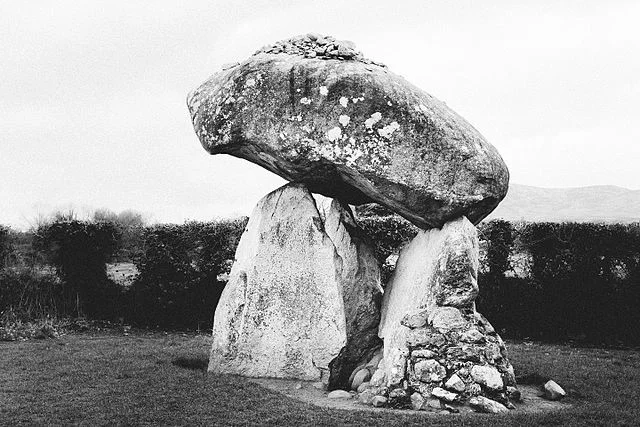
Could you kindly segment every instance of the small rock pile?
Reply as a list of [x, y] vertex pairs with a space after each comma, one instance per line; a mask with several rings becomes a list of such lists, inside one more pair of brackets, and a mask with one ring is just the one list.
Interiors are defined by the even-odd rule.
[[266, 46], [255, 52], [254, 56], [263, 53], [274, 54], [285, 53], [291, 55], [298, 55], [307, 58], [328, 59], [349, 60], [353, 60], [385, 67], [385, 65], [365, 58], [360, 51], [356, 50], [354, 42], [343, 40], [338, 40], [330, 36], [324, 36], [314, 33], [307, 34], [276, 42], [275, 44]]
[[[441, 307], [427, 318], [427, 313], [414, 313], [404, 317], [402, 324], [411, 329], [407, 339], [407, 350], [396, 354], [388, 370], [383, 358], [368, 382], [358, 385], [359, 399], [364, 404], [372, 404], [375, 396], [385, 397], [386, 406], [400, 408], [412, 408], [416, 410], [444, 410], [458, 412], [454, 405], [466, 403], [476, 411], [495, 413], [514, 408], [510, 400], [520, 401], [520, 393], [516, 386], [514, 371], [507, 358], [504, 343], [490, 324], [481, 314], [471, 310], [467, 313], [452, 307]], [[447, 323], [439, 323], [439, 319], [447, 318]]]

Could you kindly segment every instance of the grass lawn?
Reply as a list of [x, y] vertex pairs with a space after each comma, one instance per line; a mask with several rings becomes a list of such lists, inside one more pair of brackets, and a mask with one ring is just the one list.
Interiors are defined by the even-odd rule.
[[319, 408], [296, 401], [237, 377], [206, 375], [202, 369], [206, 363], [209, 340], [207, 336], [138, 332], [125, 336], [118, 334], [76, 334], [50, 340], [18, 342], [0, 342], [0, 425], [26, 424], [85, 425], [123, 424], [174, 425], [178, 424], [239, 425], [426, 425], [640, 425], [640, 352], [633, 351], [571, 348], [567, 346], [507, 343], [517, 376], [538, 374], [553, 378], [572, 394], [567, 400], [574, 406], [568, 411], [536, 414], [474, 415], [437, 415], [409, 412], [403, 415], [366, 411], [347, 411]]

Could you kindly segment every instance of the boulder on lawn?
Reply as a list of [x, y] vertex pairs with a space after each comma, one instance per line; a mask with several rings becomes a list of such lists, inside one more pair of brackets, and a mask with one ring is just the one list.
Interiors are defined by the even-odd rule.
[[544, 397], [549, 400], [559, 400], [566, 396], [565, 390], [555, 382], [552, 380], [548, 380], [544, 385]]

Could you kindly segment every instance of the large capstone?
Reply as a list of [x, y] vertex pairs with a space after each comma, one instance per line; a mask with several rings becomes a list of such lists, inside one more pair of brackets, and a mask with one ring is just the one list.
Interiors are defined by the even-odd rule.
[[211, 154], [229, 154], [249, 160], [291, 181], [304, 183], [310, 190], [352, 204], [377, 202], [391, 209], [424, 229], [442, 226], [449, 220], [464, 216], [476, 224], [494, 209], [506, 194], [509, 174], [501, 157], [477, 130], [443, 103], [382, 66], [363, 58], [351, 43], [311, 34], [281, 42], [264, 48], [243, 62], [218, 72], [188, 96], [188, 104], [195, 130], [204, 148]]
[[355, 223], [351, 211], [339, 202], [322, 198], [316, 201], [304, 186], [289, 184], [265, 196], [254, 209], [238, 247], [228, 283], [224, 290], [215, 313], [209, 371], [259, 377], [295, 378], [328, 382], [331, 389], [346, 385], [353, 369], [363, 360], [372, 355], [381, 344], [377, 334], [381, 291], [379, 270], [373, 251], [365, 241]]

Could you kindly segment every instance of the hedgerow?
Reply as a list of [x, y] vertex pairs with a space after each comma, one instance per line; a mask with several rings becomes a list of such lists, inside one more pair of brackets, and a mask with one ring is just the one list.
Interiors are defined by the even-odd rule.
[[129, 310], [133, 320], [139, 324], [173, 328], [211, 328], [214, 310], [226, 282], [220, 278], [220, 274], [227, 273], [233, 259], [237, 244], [246, 224], [246, 219], [205, 223], [193, 222], [182, 225], [159, 225], [146, 228], [142, 238], [143, 245], [140, 258], [135, 261], [140, 273], [132, 286]]
[[[138, 242], [127, 250], [136, 254], [134, 261], [139, 272], [131, 288], [121, 288], [106, 279], [105, 264], [118, 249], [119, 231], [107, 222], [92, 223], [72, 220], [61, 220], [39, 228], [32, 239], [39, 258], [44, 258], [55, 267], [55, 272], [39, 265], [21, 269], [5, 267], [0, 273], [0, 312], [9, 309], [27, 316], [50, 315], [84, 315], [94, 318], [121, 318], [139, 325], [168, 328], [209, 328], [240, 238], [248, 219], [204, 223], [194, 222], [181, 225], [159, 225], [139, 228], [139, 236], [130, 237], [128, 242]], [[478, 225], [481, 255], [478, 308], [506, 337], [556, 341], [576, 340], [586, 343], [616, 345], [640, 345], [640, 224], [536, 223], [513, 223], [496, 220]], [[373, 242], [386, 280], [392, 275], [393, 263], [384, 263], [415, 235], [419, 229], [395, 215], [360, 215], [358, 221]], [[5, 228], [0, 228], [0, 248], [9, 248], [8, 232]], [[527, 260], [523, 267], [516, 261]]]
[[106, 273], [106, 263], [116, 251], [118, 238], [117, 229], [110, 223], [101, 222], [95, 223], [85, 221], [61, 219], [41, 226], [35, 232], [33, 245], [56, 270], [63, 283], [61, 291], [65, 307], [74, 307], [65, 309], [66, 314], [78, 316], [84, 315], [97, 318], [112, 317], [118, 309], [121, 289], [108, 279]]
[[4, 226], [0, 225], [0, 269], [5, 267], [7, 257], [8, 257], [12, 250], [11, 246], [10, 232], [9, 228]]

